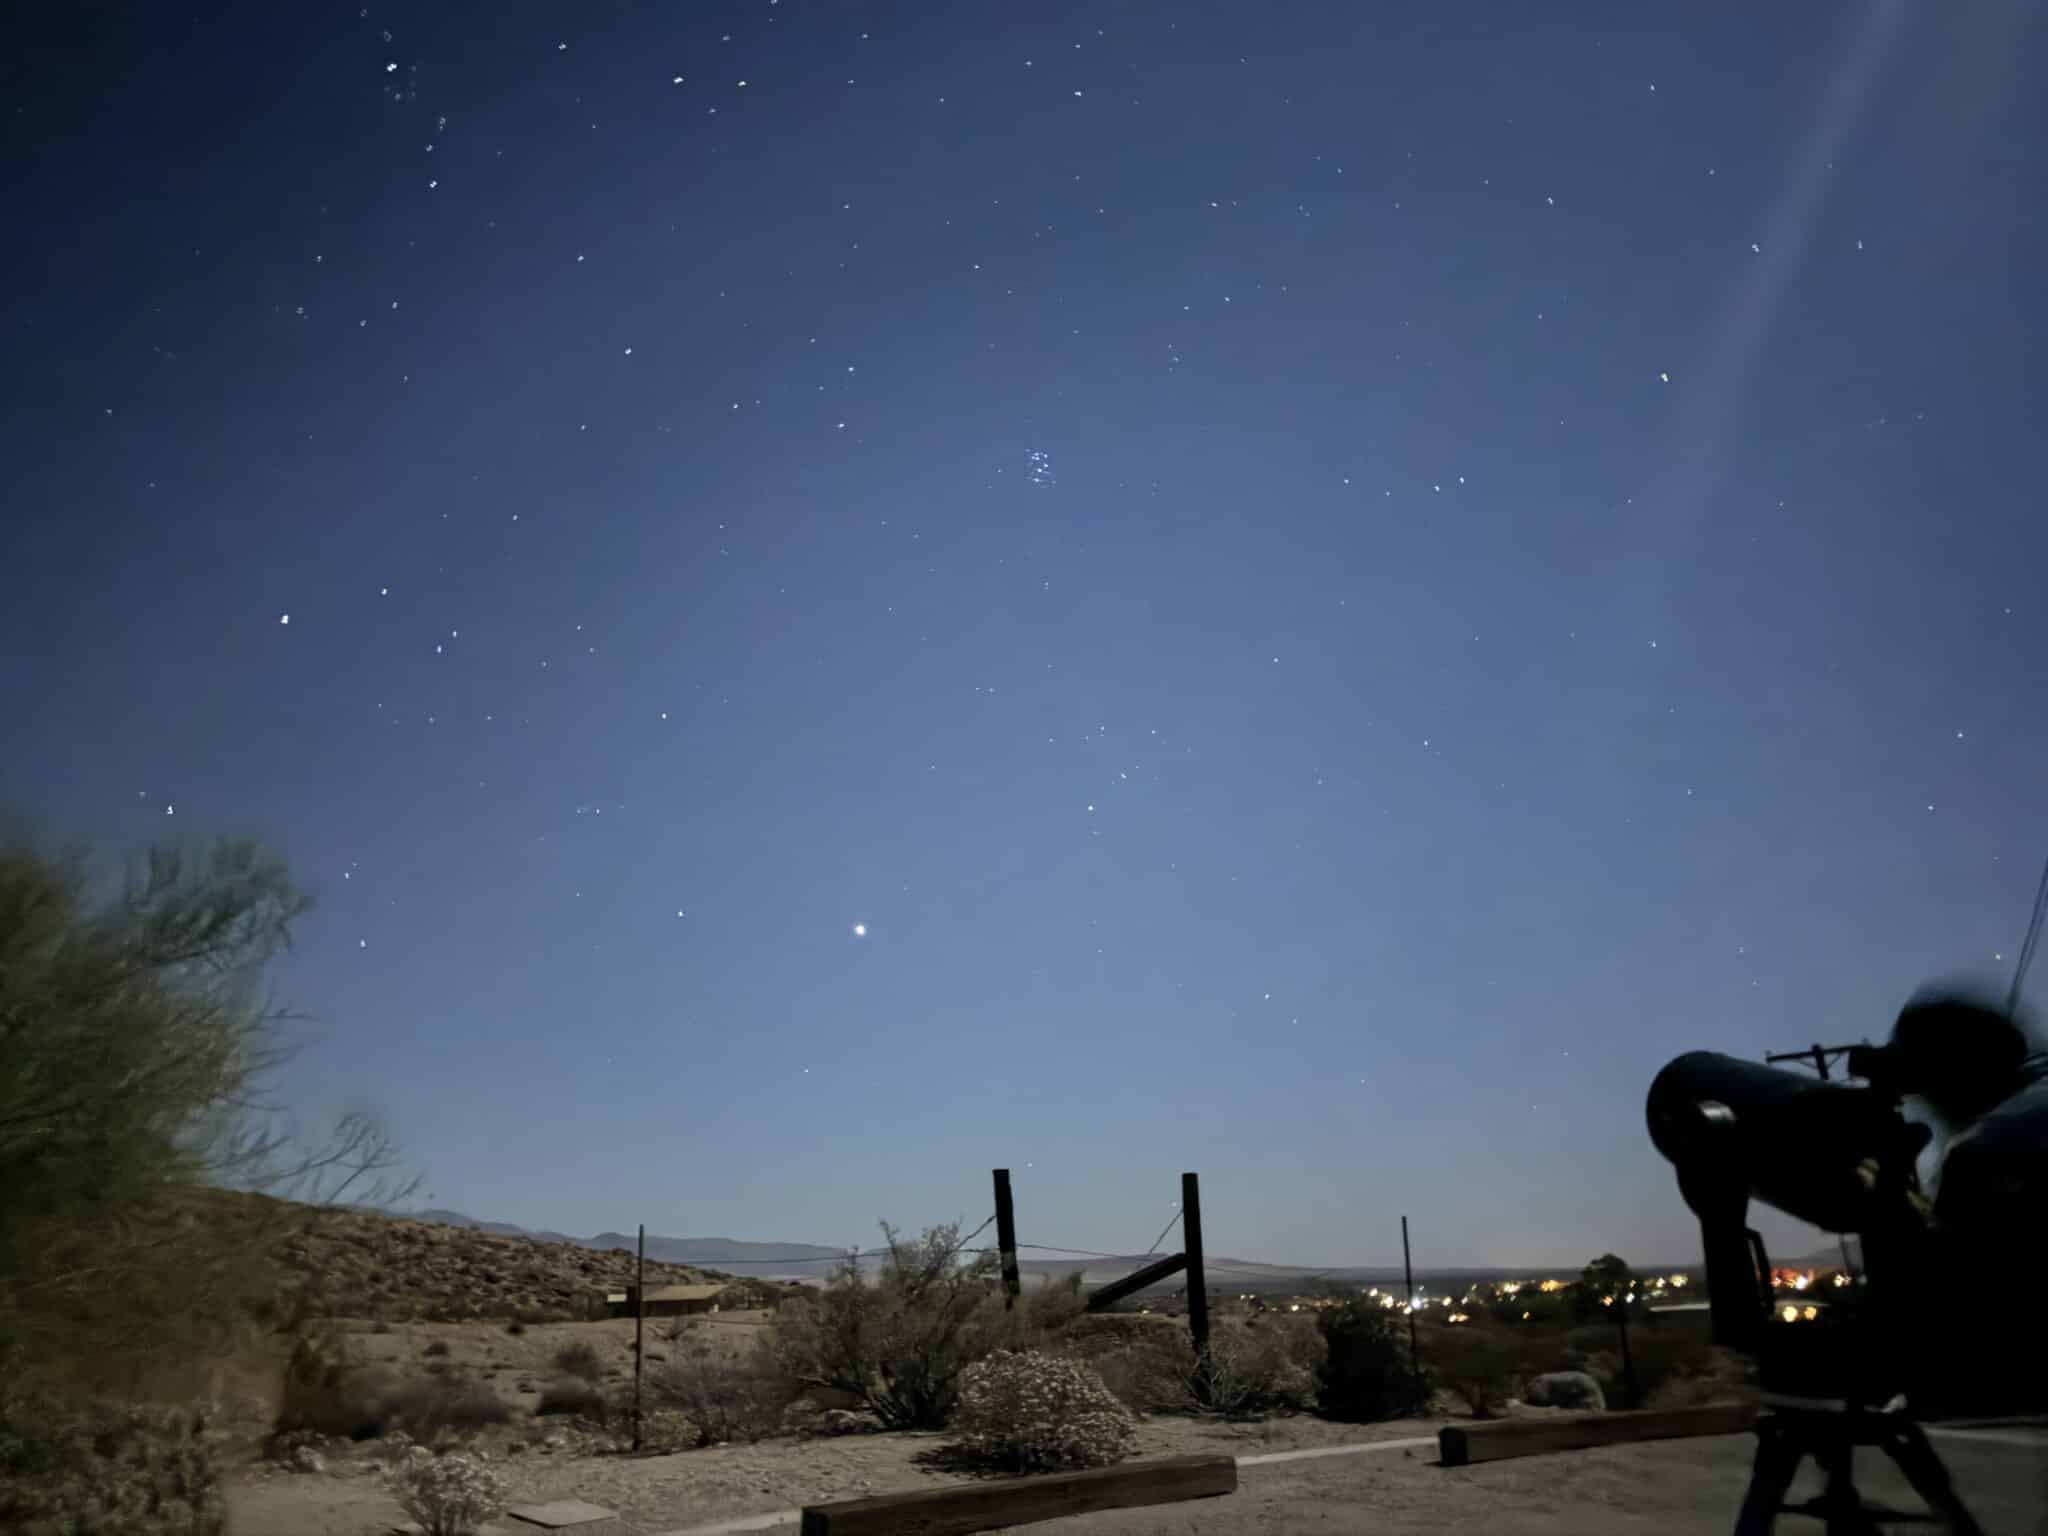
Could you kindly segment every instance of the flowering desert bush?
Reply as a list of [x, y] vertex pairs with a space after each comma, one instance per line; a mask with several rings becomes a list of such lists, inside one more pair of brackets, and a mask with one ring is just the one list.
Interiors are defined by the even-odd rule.
[[190, 1414], [114, 1404], [76, 1404], [0, 1392], [0, 1530], [30, 1536], [69, 1536], [78, 1532], [132, 1533], [136, 1536], [217, 1536], [224, 1528], [223, 1504], [199, 1419]]
[[1084, 1362], [1032, 1350], [999, 1351], [965, 1369], [951, 1421], [961, 1449], [975, 1460], [1017, 1472], [1110, 1465], [1125, 1458], [1135, 1447], [1135, 1429], [1130, 1415]]
[[391, 1472], [393, 1491], [400, 1504], [429, 1536], [471, 1536], [490, 1518], [502, 1510], [508, 1496], [504, 1482], [484, 1464], [458, 1453], [435, 1457], [417, 1448]]

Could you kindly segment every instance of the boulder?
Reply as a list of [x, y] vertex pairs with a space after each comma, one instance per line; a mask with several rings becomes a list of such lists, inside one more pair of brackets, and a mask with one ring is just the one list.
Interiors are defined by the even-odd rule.
[[1528, 1404], [1580, 1411], [1606, 1412], [1604, 1394], [1597, 1380], [1584, 1371], [1556, 1371], [1535, 1376], [1528, 1382], [1524, 1397]]

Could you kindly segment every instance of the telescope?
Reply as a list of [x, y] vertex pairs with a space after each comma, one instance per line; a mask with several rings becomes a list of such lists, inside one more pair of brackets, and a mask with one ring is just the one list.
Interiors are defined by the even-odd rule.
[[[1652, 1081], [1645, 1109], [1651, 1141], [1675, 1167], [1681, 1194], [1701, 1224], [1714, 1341], [1756, 1360], [1765, 1410], [1758, 1419], [1756, 1460], [1736, 1528], [1738, 1536], [1768, 1532], [1782, 1509], [1822, 1515], [1833, 1529], [1872, 1529], [1879, 1512], [1863, 1504], [1853, 1484], [1852, 1457], [1857, 1445], [1882, 1448], [1951, 1531], [1980, 1530], [1955, 1493], [1946, 1470], [1905, 1407], [1915, 1348], [1908, 1306], [1925, 1281], [1924, 1233], [1912, 1217], [1918, 1159], [1933, 1133], [1905, 1119], [1886, 1049], [1861, 1046], [1850, 1051], [1850, 1069], [1863, 1083], [1830, 1083], [1714, 1052], [1691, 1052], [1671, 1060]], [[1746, 1213], [1753, 1198], [1828, 1232], [1857, 1235], [1863, 1246], [1867, 1297], [1794, 1327], [1775, 1323], [1770, 1260]], [[1802, 1506], [1783, 1502], [1803, 1459], [1810, 1454], [1826, 1473], [1826, 1493]]]
[[1874, 1281], [1890, 1256], [1887, 1242], [1931, 1131], [1904, 1120], [1897, 1093], [1876, 1086], [1825, 1082], [1718, 1053], [1701, 1051], [1678, 1056], [1657, 1074], [1648, 1093], [1647, 1118], [1652, 1143], [1676, 1168], [1681, 1193], [1701, 1223], [1715, 1342], [1755, 1355], [1770, 1336], [1770, 1267], [1760, 1239], [1747, 1227], [1747, 1204], [1754, 1198], [1825, 1231], [1861, 1236]]

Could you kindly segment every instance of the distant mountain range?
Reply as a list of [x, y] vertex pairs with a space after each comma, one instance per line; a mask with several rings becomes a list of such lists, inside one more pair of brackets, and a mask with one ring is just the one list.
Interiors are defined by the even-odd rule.
[[[679, 1238], [648, 1234], [646, 1250], [649, 1260], [707, 1268], [772, 1280], [820, 1280], [846, 1260], [846, 1249], [818, 1244], [750, 1242], [715, 1237]], [[1324, 1271], [1211, 1255], [1206, 1262], [1211, 1293], [1288, 1290], [1315, 1278], [1353, 1287], [1402, 1285], [1404, 1271], [1393, 1267], [1355, 1267]], [[403, 1213], [409, 1219], [471, 1229], [494, 1235], [567, 1243], [598, 1251], [635, 1250], [636, 1236], [614, 1232], [581, 1237], [481, 1220], [457, 1211], [438, 1209]], [[1043, 1285], [1080, 1271], [1091, 1286], [1109, 1283], [1157, 1260], [1158, 1254], [1019, 1259], [1019, 1272]], [[1475, 1281], [1533, 1277], [1540, 1269], [1465, 1268], [1417, 1270], [1416, 1284], [1437, 1294]], [[1169, 1293], [1184, 1282], [1175, 1274], [1149, 1290]], [[860, 1267], [869, 1272], [879, 1267], [879, 1259], [865, 1258]], [[1558, 1278], [1576, 1278], [1573, 1273], [1557, 1269]]]
[[[781, 1278], [777, 1265], [786, 1263], [794, 1276], [818, 1271], [844, 1259], [845, 1249], [800, 1243], [759, 1243], [720, 1238], [673, 1238], [650, 1234], [647, 1239], [647, 1257], [663, 1262], [713, 1268], [739, 1266], [764, 1278]], [[567, 1243], [595, 1250], [636, 1250], [637, 1235], [608, 1232], [582, 1237], [482, 1220], [453, 1210], [432, 1209], [400, 1213], [408, 1219], [481, 1231], [492, 1235], [529, 1237], [543, 1241]]]

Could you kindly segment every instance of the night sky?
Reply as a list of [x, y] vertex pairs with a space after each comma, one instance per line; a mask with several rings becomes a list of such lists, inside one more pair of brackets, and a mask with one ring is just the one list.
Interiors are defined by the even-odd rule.
[[533, 1226], [838, 1243], [989, 1210], [988, 1168], [1012, 1166], [1026, 1241], [1142, 1251], [1199, 1169], [1211, 1252], [1306, 1264], [1397, 1262], [1404, 1211], [1421, 1261], [1548, 1265], [1693, 1257], [1698, 1234], [1643, 1129], [1643, 1091], [1672, 1054], [1876, 1037], [1929, 977], [2008, 978], [2047, 838], [2048, 512], [2043, 512], [2048, 30], [2040, 6], [868, 5], [762, 0], [740, 7], [531, 4], [41, 8], [8, 70], [2, 798], [49, 839], [104, 851], [251, 833], [280, 848], [317, 902], [272, 987], [308, 1019], [283, 1095], [306, 1116], [382, 1110], [436, 1204]]

